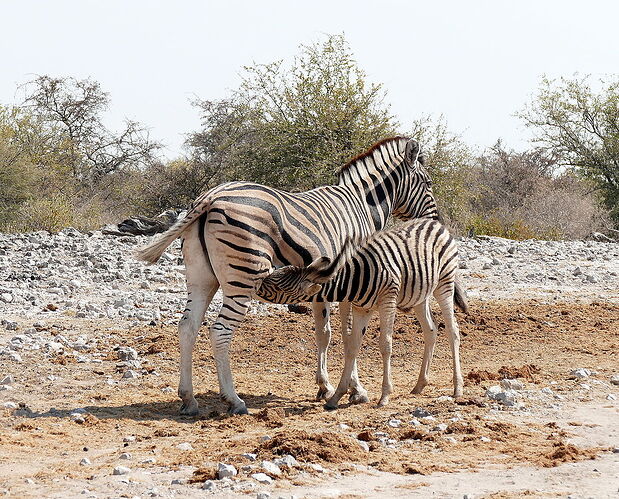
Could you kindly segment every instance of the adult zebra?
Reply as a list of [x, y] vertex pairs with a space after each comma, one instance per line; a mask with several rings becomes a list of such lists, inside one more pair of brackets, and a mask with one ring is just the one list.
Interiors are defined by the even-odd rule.
[[275, 270], [265, 278], [256, 290], [257, 296], [271, 303], [297, 303], [309, 301], [330, 301], [349, 302], [353, 307], [352, 337], [345, 346], [345, 361], [343, 373], [337, 389], [325, 406], [329, 409], [336, 409], [339, 400], [348, 388], [353, 367], [360, 348], [361, 340], [374, 310], [378, 310], [380, 315], [380, 348], [383, 359], [383, 385], [379, 406], [386, 405], [392, 392], [390, 362], [392, 347], [392, 338], [396, 309], [407, 311], [413, 310], [421, 325], [424, 336], [424, 354], [418, 381], [412, 393], [420, 393], [428, 382], [429, 371], [437, 336], [437, 329], [433, 322], [429, 304], [430, 297], [434, 295], [442, 312], [452, 354], [453, 368], [454, 397], [462, 396], [463, 379], [461, 373], [459, 353], [459, 329], [454, 314], [454, 303], [465, 312], [469, 312], [466, 296], [456, 279], [458, 256], [456, 243], [445, 227], [436, 220], [415, 220], [386, 231], [379, 231], [360, 243], [346, 242], [341, 252], [332, 260], [322, 256], [306, 267], [286, 266]]
[[[302, 193], [290, 193], [247, 182], [231, 182], [215, 187], [195, 200], [186, 216], [153, 242], [137, 252], [136, 257], [154, 264], [170, 243], [179, 236], [183, 237], [182, 251], [185, 263], [188, 294], [187, 307], [179, 324], [180, 356], [179, 396], [182, 400], [181, 414], [196, 415], [199, 407], [193, 395], [192, 374], [192, 353], [198, 331], [209, 303], [220, 285], [223, 292], [223, 303], [217, 318], [210, 328], [210, 338], [216, 364], [221, 396], [230, 404], [229, 412], [233, 414], [247, 414], [246, 404], [235, 393], [229, 361], [229, 348], [233, 332], [245, 316], [256, 284], [274, 267], [286, 265], [307, 265], [319, 256], [334, 256], [339, 252], [347, 238], [361, 238], [383, 228], [391, 214], [403, 219], [422, 217], [438, 218], [429, 175], [424, 168], [419, 144], [414, 140], [399, 136], [381, 141], [350, 162], [340, 171], [337, 185], [324, 186]], [[318, 398], [329, 398], [334, 391], [328, 379], [326, 355], [331, 334], [328, 303], [316, 303], [313, 307], [317, 345], [317, 368]], [[352, 394], [364, 392], [353, 369]], [[349, 307], [341, 307], [343, 330], [348, 326]]]

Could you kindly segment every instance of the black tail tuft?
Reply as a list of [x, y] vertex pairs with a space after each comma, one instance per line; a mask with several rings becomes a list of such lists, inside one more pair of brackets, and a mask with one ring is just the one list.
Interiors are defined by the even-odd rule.
[[467, 297], [466, 293], [464, 289], [461, 285], [457, 278], [454, 283], [454, 302], [457, 307], [462, 311], [467, 314], [469, 314], [469, 309]]

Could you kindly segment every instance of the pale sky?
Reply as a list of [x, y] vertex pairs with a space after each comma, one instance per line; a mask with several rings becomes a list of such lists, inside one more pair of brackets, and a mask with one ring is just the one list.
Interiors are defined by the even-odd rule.
[[344, 34], [361, 68], [367, 72], [370, 81], [384, 84], [392, 110], [407, 131], [413, 119], [425, 114], [445, 115], [452, 131], [461, 134], [466, 143], [483, 149], [501, 138], [514, 149], [526, 149], [528, 133], [514, 115], [534, 94], [543, 73], [551, 77], [591, 74], [595, 79], [619, 73], [619, 2], [590, 0], [448, 1], [254, 1], [53, 0], [0, 0], [0, 104], [17, 104], [17, 85], [38, 75], [88, 77], [98, 81], [111, 96], [112, 104], [106, 124], [116, 130], [126, 117], [147, 125], [152, 137], [166, 143], [165, 156], [177, 156], [186, 133], [199, 128], [199, 112], [188, 103], [191, 98], [220, 99], [238, 85], [241, 66], [293, 58], [300, 45], [320, 41], [327, 34]]

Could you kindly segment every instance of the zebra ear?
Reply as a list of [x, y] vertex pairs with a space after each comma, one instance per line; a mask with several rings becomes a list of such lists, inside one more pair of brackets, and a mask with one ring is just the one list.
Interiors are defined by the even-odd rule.
[[322, 285], [316, 283], [309, 280], [304, 280], [299, 285], [301, 289], [304, 294], [310, 297], [318, 293], [322, 289]]
[[407, 143], [405, 149], [405, 161], [409, 167], [414, 168], [419, 158], [421, 153], [421, 149], [419, 144], [415, 139], [410, 139]]
[[325, 282], [329, 279], [330, 275], [325, 275], [331, 265], [332, 262], [330, 258], [326, 257], [320, 257], [313, 261], [310, 265], [306, 267], [308, 281], [314, 282]]

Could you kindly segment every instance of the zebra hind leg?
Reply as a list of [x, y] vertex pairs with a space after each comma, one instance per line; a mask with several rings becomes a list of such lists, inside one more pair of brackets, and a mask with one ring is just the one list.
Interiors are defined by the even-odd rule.
[[445, 328], [449, 339], [449, 343], [452, 356], [453, 378], [454, 391], [453, 394], [454, 398], [461, 397], [463, 392], [463, 378], [461, 372], [459, 347], [460, 341], [459, 327], [456, 320], [454, 310], [453, 289], [454, 291], [453, 281], [439, 288], [435, 292], [435, 297], [437, 300], [445, 322]]
[[396, 312], [396, 296], [387, 296], [381, 305], [379, 310], [380, 316], [380, 348], [383, 364], [383, 377], [381, 398], [378, 403], [378, 407], [382, 407], [388, 404], [390, 395], [393, 391], [393, 387], [391, 375], [391, 366], [392, 344], [393, 329]]
[[195, 285], [188, 282], [188, 296], [187, 305], [178, 327], [180, 352], [180, 376], [178, 394], [182, 401], [180, 414], [193, 416], [198, 414], [198, 404], [194, 396], [192, 378], [192, 355], [195, 342], [207, 308], [219, 286], [213, 275], [213, 281], [205, 282], [200, 285]]
[[413, 394], [420, 394], [429, 381], [429, 372], [437, 337], [437, 330], [432, 318], [431, 312], [429, 308], [429, 300], [426, 300], [420, 304], [413, 307], [422, 329], [424, 338], [424, 351], [423, 358], [418, 380], [412, 391]]
[[331, 329], [329, 321], [330, 309], [330, 304], [323, 302], [313, 302], [312, 307], [315, 323], [315, 331], [317, 351], [317, 361], [316, 382], [319, 387], [316, 400], [326, 399], [327, 400], [333, 396], [334, 389], [329, 381], [327, 369], [327, 353], [331, 337]]
[[230, 366], [229, 351], [233, 333], [245, 316], [249, 307], [250, 297], [242, 295], [227, 296], [224, 291], [223, 303], [219, 315], [210, 328], [210, 339], [216, 365], [221, 397], [229, 404], [228, 414], [248, 414], [245, 402], [238, 396], [235, 390]]

